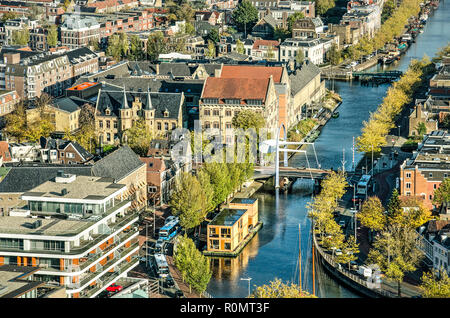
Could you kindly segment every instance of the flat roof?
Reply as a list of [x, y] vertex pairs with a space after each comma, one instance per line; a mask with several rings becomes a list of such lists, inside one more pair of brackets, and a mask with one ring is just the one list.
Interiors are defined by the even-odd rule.
[[[56, 236], [72, 236], [78, 234], [96, 222], [84, 220], [67, 220], [52, 218], [48, 219], [38, 218], [40, 219], [17, 216], [5, 216], [0, 218], [0, 234], [7, 234], [30, 235], [37, 235], [36, 239], [39, 239], [39, 235]], [[34, 230], [31, 225], [37, 220], [40, 220], [43, 224]]]
[[214, 218], [210, 224], [211, 225], [227, 226], [231, 226], [235, 224], [247, 211], [246, 209], [224, 209]]
[[79, 84], [72, 87], [68, 88], [68, 90], [75, 91], [80, 91], [88, 88], [100, 84], [97, 82], [86, 82]]
[[13, 298], [18, 297], [40, 286], [46, 283], [42, 281], [34, 281], [26, 280], [26, 277], [34, 273], [40, 269], [36, 267], [22, 266], [2, 265], [4, 266], [0, 266], [0, 298]]
[[[99, 177], [77, 175], [73, 181], [68, 183], [56, 182], [56, 178], [49, 181], [45, 182], [38, 186], [23, 194], [24, 197], [38, 197], [42, 199], [39, 200], [43, 202], [42, 198], [56, 199], [67, 199], [90, 200], [101, 201], [116, 193], [120, 189], [126, 188], [126, 185], [113, 183], [111, 179]], [[66, 193], [62, 194], [62, 189], [66, 189]], [[74, 175], [68, 175], [69, 177]]]
[[231, 203], [248, 204], [252, 204], [257, 201], [257, 199], [251, 198], [233, 198], [231, 202]]

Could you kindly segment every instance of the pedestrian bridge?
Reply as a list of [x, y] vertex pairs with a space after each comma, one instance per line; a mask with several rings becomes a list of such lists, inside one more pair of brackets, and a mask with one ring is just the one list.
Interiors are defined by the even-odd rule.
[[362, 72], [364, 71], [358, 72], [352, 72], [352, 75], [354, 79], [363, 79], [361, 78], [368, 79], [386, 79], [393, 80], [397, 79], [402, 76], [403, 73], [401, 71], [393, 70], [394, 71], [376, 72]]
[[[306, 179], [323, 179], [330, 174], [334, 170], [329, 170], [313, 168], [299, 167], [301, 168], [287, 167], [279, 167], [279, 177], [301, 178]], [[271, 166], [255, 166], [254, 171], [253, 180], [263, 179], [267, 179], [272, 177], [276, 175], [275, 167]]]

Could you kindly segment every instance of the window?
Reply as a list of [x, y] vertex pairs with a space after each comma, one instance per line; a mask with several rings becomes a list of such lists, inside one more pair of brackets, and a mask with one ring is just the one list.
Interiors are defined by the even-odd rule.
[[106, 128], [109, 129], [110, 127], [110, 121], [108, 120], [106, 120]]
[[161, 130], [162, 127], [161, 122], [158, 122], [157, 125], [157, 130]]
[[66, 153], [66, 158], [75, 158], [75, 157], [74, 153]]
[[99, 128], [103, 128], [103, 122], [101, 119], [99, 122]]
[[219, 123], [218, 122], [214, 122], [213, 127], [215, 128], [219, 128]]
[[429, 173], [429, 177], [432, 178], [433, 177], [433, 173]]
[[224, 249], [226, 250], [230, 250], [231, 248], [231, 243], [227, 242], [225, 242], [224, 245]]
[[117, 129], [118, 128], [118, 124], [117, 121], [113, 121], [113, 127]]
[[214, 109], [213, 112], [213, 116], [219, 116], [219, 110], [218, 109]]
[[411, 178], [411, 173], [409, 172], [407, 173], [406, 174], [406, 178]]
[[406, 183], [406, 188], [409, 189], [411, 188], [411, 183], [407, 182], [409, 183]]
[[204, 111], [204, 115], [206, 116], [210, 116], [210, 110], [209, 109], [205, 109]]
[[225, 114], [226, 112], [226, 116], [230, 116], [228, 117], [232, 116], [232, 112], [230, 110], [226, 110]]

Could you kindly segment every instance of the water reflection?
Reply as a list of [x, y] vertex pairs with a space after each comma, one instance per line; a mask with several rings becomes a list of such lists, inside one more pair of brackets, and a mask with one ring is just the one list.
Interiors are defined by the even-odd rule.
[[[251, 287], [265, 284], [277, 277], [287, 281], [298, 282], [299, 224], [301, 235], [302, 275], [303, 288], [312, 293], [312, 261], [310, 227], [310, 221], [307, 216], [306, 205], [311, 200], [312, 184], [311, 180], [297, 180], [294, 185], [291, 193], [276, 193], [272, 190], [259, 192], [252, 197], [258, 198], [260, 218], [265, 225], [235, 259], [225, 259], [213, 260], [213, 276], [208, 287], [208, 292], [216, 297], [246, 297], [248, 293], [248, 282], [239, 279], [251, 277]], [[343, 102], [339, 109], [340, 117], [332, 120], [325, 126], [315, 143], [318, 159], [323, 168], [337, 168], [342, 166], [343, 148], [346, 171], [352, 168], [352, 137], [359, 136], [363, 121], [368, 119], [370, 115], [382, 101], [389, 86], [383, 85], [376, 87], [362, 87], [356, 82], [341, 82], [335, 81], [334, 89], [342, 96]], [[425, 54], [431, 57], [450, 40], [450, 4], [441, 0], [440, 9], [430, 18], [423, 33], [418, 36], [415, 42], [398, 64], [390, 67], [404, 71], [412, 58], [421, 58]], [[320, 297], [357, 297], [354, 293], [340, 285], [316, 262], [315, 267], [315, 276], [316, 294]], [[296, 155], [290, 162], [290, 166], [305, 166], [305, 155]], [[312, 147], [308, 147], [308, 158], [311, 164], [315, 162]], [[355, 163], [363, 156], [355, 152]], [[327, 83], [330, 88], [333, 83]]]

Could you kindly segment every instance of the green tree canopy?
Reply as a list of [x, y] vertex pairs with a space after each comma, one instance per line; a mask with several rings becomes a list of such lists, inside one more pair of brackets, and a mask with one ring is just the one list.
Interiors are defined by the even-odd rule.
[[148, 57], [150, 61], [156, 61], [158, 58], [160, 54], [168, 53], [167, 52], [167, 46], [165, 38], [162, 32], [160, 31], [156, 31], [158, 32], [151, 33], [148, 38], [147, 47], [147, 51]]
[[13, 29], [11, 41], [12, 39], [12, 44], [17, 45], [27, 45], [30, 39], [30, 35], [29, 31], [27, 27], [25, 27], [20, 30], [14, 30]]
[[232, 118], [232, 123], [233, 127], [237, 128], [241, 128], [245, 130], [249, 128], [259, 129], [265, 127], [265, 120], [263, 116], [261, 114], [254, 111], [248, 110], [242, 110]]
[[239, 31], [244, 31], [244, 37], [248, 32], [248, 30], [251, 30], [254, 25], [258, 20], [258, 10], [253, 6], [251, 2], [247, 0], [243, 0], [232, 13], [232, 17]]
[[422, 296], [425, 298], [450, 298], [450, 279], [445, 269], [440, 271], [436, 271], [427, 273], [423, 273], [422, 279], [422, 283], [420, 287], [422, 291]]
[[383, 229], [386, 223], [386, 218], [383, 207], [379, 198], [375, 196], [372, 196], [365, 200], [362, 206], [361, 211], [358, 215], [362, 225], [367, 227], [372, 230], [378, 231]]
[[289, 34], [292, 34], [292, 28], [294, 23], [299, 20], [305, 18], [303, 12], [296, 12], [293, 14], [289, 15], [289, 16], [287, 19], [287, 23]]
[[57, 46], [58, 38], [58, 33], [56, 25], [51, 25], [48, 29], [47, 38], [47, 42], [50, 48], [51, 47], [55, 47]]
[[211, 201], [207, 202], [212, 198], [208, 198], [206, 193], [197, 177], [189, 173], [183, 173], [176, 183], [175, 189], [170, 201], [170, 206], [171, 204], [173, 214], [179, 216], [181, 226], [186, 229], [190, 229], [200, 225], [212, 205]]

